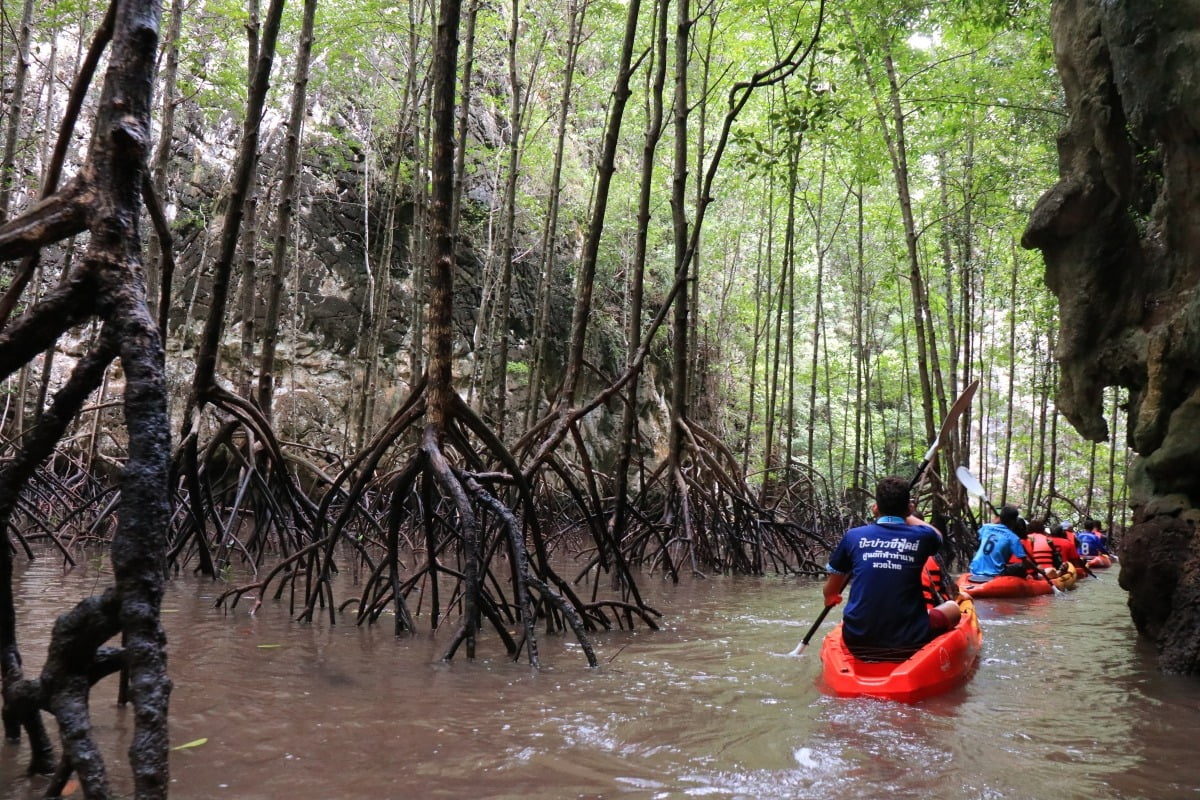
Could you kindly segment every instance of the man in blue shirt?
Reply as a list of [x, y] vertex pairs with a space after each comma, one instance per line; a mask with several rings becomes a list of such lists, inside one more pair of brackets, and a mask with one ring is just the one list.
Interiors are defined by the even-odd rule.
[[874, 523], [848, 530], [830, 557], [823, 591], [826, 607], [841, 603], [841, 591], [853, 578], [848, 602], [843, 615], [843, 639], [850, 652], [860, 658], [891, 660], [906, 658], [939, 633], [951, 629], [959, 622], [960, 610], [952, 599], [927, 611], [922, 592], [921, 573], [927, 558], [939, 550], [941, 534], [914, 515], [908, 480], [896, 476], [882, 479], [877, 486], [873, 511], [878, 516]]
[[1104, 543], [1099, 523], [1089, 518], [1083, 524], [1084, 530], [1077, 534], [1078, 549], [1081, 557], [1085, 560], [1096, 557], [1102, 554], [1110, 555]]
[[[980, 544], [969, 566], [971, 580], [983, 582], [1002, 575], [1025, 577], [1028, 572], [1027, 561], [1029, 557], [1022, 541], [1026, 528], [1017, 508], [1007, 504], [1000, 511], [996, 521], [985, 524], [979, 529]], [[1014, 556], [1022, 560], [1018, 562], [1010, 561]]]

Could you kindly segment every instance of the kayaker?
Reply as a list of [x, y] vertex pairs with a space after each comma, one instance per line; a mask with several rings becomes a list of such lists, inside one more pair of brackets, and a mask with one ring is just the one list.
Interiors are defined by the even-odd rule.
[[849, 529], [831, 554], [827, 568], [828, 576], [823, 589], [826, 607], [840, 603], [842, 590], [851, 582], [849, 599], [843, 614], [843, 639], [848, 649], [859, 659], [900, 660], [906, 658], [935, 636], [953, 628], [959, 621], [960, 609], [952, 599], [927, 610], [922, 595], [921, 573], [927, 558], [939, 550], [942, 538], [938, 531], [915, 516], [907, 478], [887, 477], [878, 482], [872, 509], [877, 518], [874, 523]]
[[1089, 519], [1084, 522], [1085, 530], [1076, 535], [1080, 556], [1086, 560], [1101, 555], [1110, 555], [1105, 545], [1103, 538], [1097, 531], [1099, 524], [1093, 520]]
[[[1026, 577], [1032, 562], [1022, 542], [1022, 537], [1026, 532], [1026, 525], [1017, 507], [1010, 505], [1005, 505], [991, 523], [984, 524], [979, 530], [980, 544], [969, 566], [970, 581], [983, 582], [1001, 576]], [[1020, 560], [1012, 562], [1014, 556]]]
[[1037, 565], [1052, 579], [1058, 576], [1063, 570], [1063, 558], [1060, 552], [1051, 541], [1045, 531], [1045, 520], [1038, 518], [1033, 518], [1027, 524], [1027, 535], [1022, 544]]
[[1081, 557], [1077, 547], [1076, 536], [1072, 529], [1072, 524], [1068, 521], [1061, 523], [1054, 523], [1049, 532], [1049, 538], [1052, 545], [1058, 549], [1063, 561], [1074, 565], [1079, 573], [1084, 574], [1088, 573], [1085, 562]]

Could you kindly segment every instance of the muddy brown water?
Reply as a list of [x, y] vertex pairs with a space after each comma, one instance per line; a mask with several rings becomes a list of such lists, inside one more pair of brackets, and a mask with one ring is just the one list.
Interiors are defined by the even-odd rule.
[[[506, 661], [494, 637], [485, 636], [477, 661], [439, 662], [447, 632], [396, 639], [389, 627], [291, 623], [286, 605], [269, 601], [252, 617], [245, 603], [229, 614], [211, 607], [221, 585], [184, 577], [171, 582], [164, 606], [173, 689], [170, 714], [172, 745], [208, 741], [171, 754], [171, 798], [327, 800], [331, 798], [934, 798], [1200, 798], [1200, 680], [1157, 674], [1150, 649], [1136, 640], [1114, 569], [1064, 596], [977, 603], [986, 637], [980, 665], [967, 686], [913, 706], [868, 699], [836, 699], [822, 692], [818, 636], [801, 658], [782, 657], [804, 634], [821, 605], [818, 583], [796, 578], [709, 578], [673, 586], [650, 577], [643, 584], [654, 605], [667, 612], [663, 631], [613, 632], [596, 637], [601, 669], [589, 670], [574, 640], [542, 636], [543, 671]], [[26, 669], [40, 669], [50, 622], [68, 603], [108, 583], [101, 558], [67, 573], [50, 556], [18, 568], [17, 587]], [[131, 783], [123, 755], [131, 734], [132, 712], [115, 706], [115, 680], [108, 679], [93, 694], [94, 721], [117, 788], [129, 797]], [[45, 779], [24, 777], [28, 747], [6, 743], [0, 750], [0, 798], [38, 798]]]

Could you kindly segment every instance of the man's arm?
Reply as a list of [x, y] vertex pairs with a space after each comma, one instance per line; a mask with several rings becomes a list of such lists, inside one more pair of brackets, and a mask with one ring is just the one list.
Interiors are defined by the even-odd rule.
[[831, 606], [839, 604], [842, 600], [841, 593], [845, 587], [849, 580], [849, 574], [833, 572], [830, 572], [824, 585], [823, 590], [824, 601], [826, 606]]

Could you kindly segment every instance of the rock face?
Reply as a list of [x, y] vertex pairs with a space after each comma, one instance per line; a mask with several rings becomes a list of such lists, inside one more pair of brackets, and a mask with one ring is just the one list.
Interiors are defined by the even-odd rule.
[[1127, 478], [1135, 524], [1122, 543], [1120, 584], [1129, 592], [1129, 608], [1139, 631], [1157, 644], [1163, 670], [1200, 674], [1200, 465], [1200, 184], [1200, 0], [1055, 0], [1051, 17], [1055, 52], [1069, 110], [1069, 124], [1059, 137], [1060, 181], [1038, 201], [1022, 243], [1044, 252], [1047, 285], [1059, 296], [1061, 327], [1057, 356], [1062, 368], [1058, 407], [1082, 434], [1097, 441], [1108, 436], [1100, 400], [1105, 385], [1129, 388], [1129, 444], [1138, 454]]

